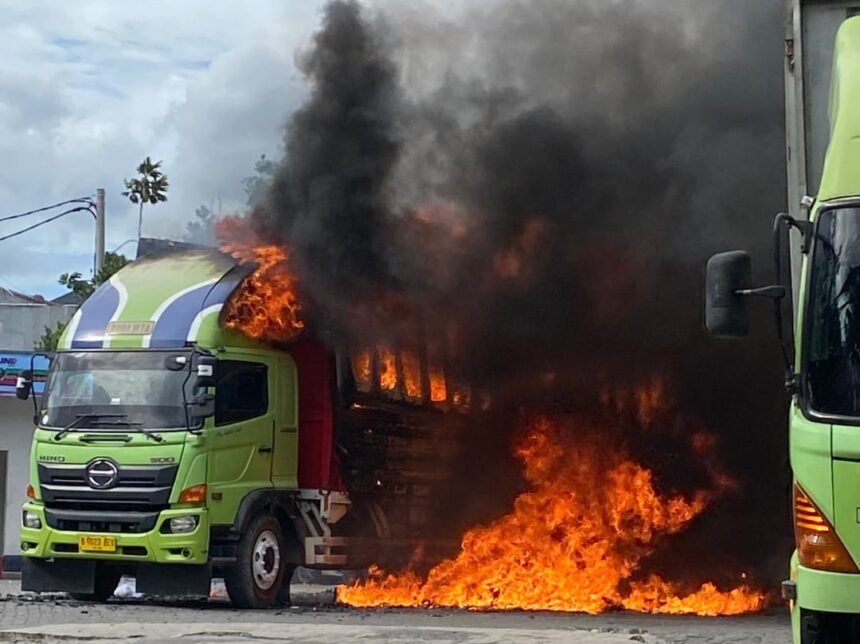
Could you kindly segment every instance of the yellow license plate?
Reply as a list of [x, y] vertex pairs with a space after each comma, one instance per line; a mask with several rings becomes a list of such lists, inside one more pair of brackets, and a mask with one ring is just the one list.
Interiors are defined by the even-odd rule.
[[115, 537], [90, 535], [79, 537], [78, 543], [80, 551], [95, 552], [115, 552], [117, 548], [117, 542]]

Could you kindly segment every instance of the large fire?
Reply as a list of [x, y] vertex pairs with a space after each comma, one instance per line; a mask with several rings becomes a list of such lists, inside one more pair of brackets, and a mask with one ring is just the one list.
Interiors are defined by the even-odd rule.
[[624, 454], [589, 438], [572, 445], [562, 441], [557, 424], [545, 419], [535, 422], [517, 449], [530, 489], [517, 498], [512, 512], [488, 525], [470, 530], [463, 539], [459, 555], [434, 567], [424, 579], [413, 573], [389, 574], [374, 568], [367, 582], [338, 588], [338, 601], [355, 606], [430, 606], [481, 609], [526, 609], [598, 613], [615, 608], [657, 613], [725, 615], [757, 611], [766, 606], [767, 596], [743, 584], [727, 591], [707, 582], [690, 593], [656, 575], [644, 576], [639, 572], [644, 558], [653, 552], [661, 538], [680, 532], [709, 505], [717, 492], [699, 491], [689, 497], [680, 495], [664, 496], [657, 492], [652, 473]]
[[[487, 525], [473, 528], [463, 538], [459, 555], [436, 566], [423, 578], [414, 572], [390, 573], [374, 567], [367, 581], [338, 588], [338, 601], [355, 606], [430, 606], [478, 609], [527, 609], [597, 613], [614, 609], [659, 613], [726, 615], [757, 611], [766, 606], [768, 596], [742, 582], [727, 591], [710, 582], [693, 587], [674, 583], [643, 571], [643, 564], [665, 537], [682, 532], [719, 495], [736, 487], [736, 483], [722, 472], [713, 457], [714, 437], [702, 430], [689, 432], [689, 450], [700, 462], [712, 485], [689, 495], [660, 493], [651, 472], [605, 438], [607, 432], [574, 432], [580, 438], [573, 443], [561, 424], [543, 418], [532, 423], [516, 451], [523, 464], [528, 489], [516, 499], [512, 512]], [[229, 220], [221, 224], [222, 237], [234, 240], [221, 247], [243, 263], [254, 263], [255, 269], [225, 307], [224, 323], [264, 342], [290, 342], [304, 331], [296, 277], [289, 263], [289, 251], [281, 246], [263, 244], [239, 220]], [[415, 350], [381, 343], [377, 348], [352, 351], [353, 372], [359, 389], [368, 393], [376, 390], [431, 403], [469, 404], [469, 391], [448, 382], [444, 369], [431, 359], [424, 365]], [[632, 416], [640, 427], [651, 430], [670, 406], [664, 381], [658, 379], [627, 391], [607, 387], [601, 398], [604, 405], [622, 416]], [[501, 262], [507, 273], [517, 273], [514, 255]]]
[[234, 218], [224, 218], [219, 223], [219, 235], [232, 241], [222, 244], [221, 248], [243, 264], [254, 263], [256, 268], [226, 304], [223, 316], [225, 326], [238, 330], [250, 337], [267, 342], [289, 342], [296, 339], [304, 329], [305, 325], [301, 318], [302, 307], [297, 291], [297, 279], [289, 263], [289, 251], [282, 246], [261, 244], [244, 221]]

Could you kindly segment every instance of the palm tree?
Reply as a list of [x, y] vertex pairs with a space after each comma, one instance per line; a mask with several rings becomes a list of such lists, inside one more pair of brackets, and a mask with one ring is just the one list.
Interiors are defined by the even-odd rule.
[[166, 193], [169, 187], [168, 176], [160, 171], [162, 161], [154, 163], [148, 155], [137, 167], [138, 177], [124, 180], [126, 191], [122, 193], [134, 204], [139, 204], [138, 241], [141, 237], [142, 231], [142, 216], [144, 203], [156, 204], [167, 200]]

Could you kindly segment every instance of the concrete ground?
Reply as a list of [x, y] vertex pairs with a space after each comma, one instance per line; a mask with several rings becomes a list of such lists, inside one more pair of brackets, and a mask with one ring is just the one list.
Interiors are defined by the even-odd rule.
[[293, 597], [299, 605], [289, 609], [269, 611], [233, 610], [225, 599], [218, 597], [205, 601], [163, 602], [139, 598], [113, 599], [105, 604], [78, 602], [59, 594], [37, 597], [21, 594], [18, 581], [0, 581], [0, 642], [76, 643], [96, 641], [103, 644], [131, 640], [142, 644], [175, 642], [200, 643], [284, 642], [309, 644], [361, 642], [459, 644], [545, 644], [568, 642], [587, 644], [616, 644], [636, 642], [655, 644], [784, 644], [790, 641], [787, 610], [777, 609], [766, 615], [725, 618], [672, 617], [617, 613], [595, 616], [568, 614], [515, 612], [495, 613], [444, 610], [352, 609], [333, 605], [331, 587], [293, 585]]

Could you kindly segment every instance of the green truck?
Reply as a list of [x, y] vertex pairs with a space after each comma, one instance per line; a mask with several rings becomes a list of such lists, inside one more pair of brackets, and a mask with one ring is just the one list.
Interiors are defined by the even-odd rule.
[[166, 596], [208, 596], [212, 578], [224, 577], [231, 602], [238, 607], [263, 608], [289, 603], [289, 581], [296, 566], [324, 569], [358, 568], [411, 555], [417, 546], [445, 548], [445, 539], [434, 533], [436, 504], [445, 504], [445, 480], [457, 451], [457, 421], [466, 407], [443, 380], [444, 370], [427, 350], [407, 354], [394, 348], [336, 348], [309, 337], [282, 347], [261, 344], [224, 324], [225, 305], [254, 269], [215, 249], [185, 248], [152, 253], [123, 268], [86, 300], [68, 325], [54, 356], [43, 396], [36, 396], [26, 376], [18, 381], [18, 398], [33, 398], [36, 425], [30, 460], [29, 500], [23, 507], [20, 545], [23, 557], [22, 588], [31, 591], [62, 591], [99, 601], [111, 596], [122, 574], [135, 575], [139, 593]]
[[[790, 458], [794, 484], [792, 502], [796, 547], [790, 566], [790, 578], [783, 583], [783, 596], [790, 601], [794, 642], [803, 644], [860, 643], [860, 1], [789, 0], [786, 27], [786, 109], [790, 213], [778, 215], [774, 226], [776, 281], [772, 286], [752, 288], [750, 255], [742, 251], [723, 252], [709, 260], [706, 281], [706, 326], [718, 336], [745, 336], [749, 327], [749, 297], [768, 297], [776, 303], [777, 329], [785, 360], [787, 387], [791, 396], [789, 415]], [[784, 331], [782, 321], [789, 311], [781, 306], [791, 292], [794, 334]], [[781, 266], [787, 253], [791, 258], [791, 277], [783, 280]]]

